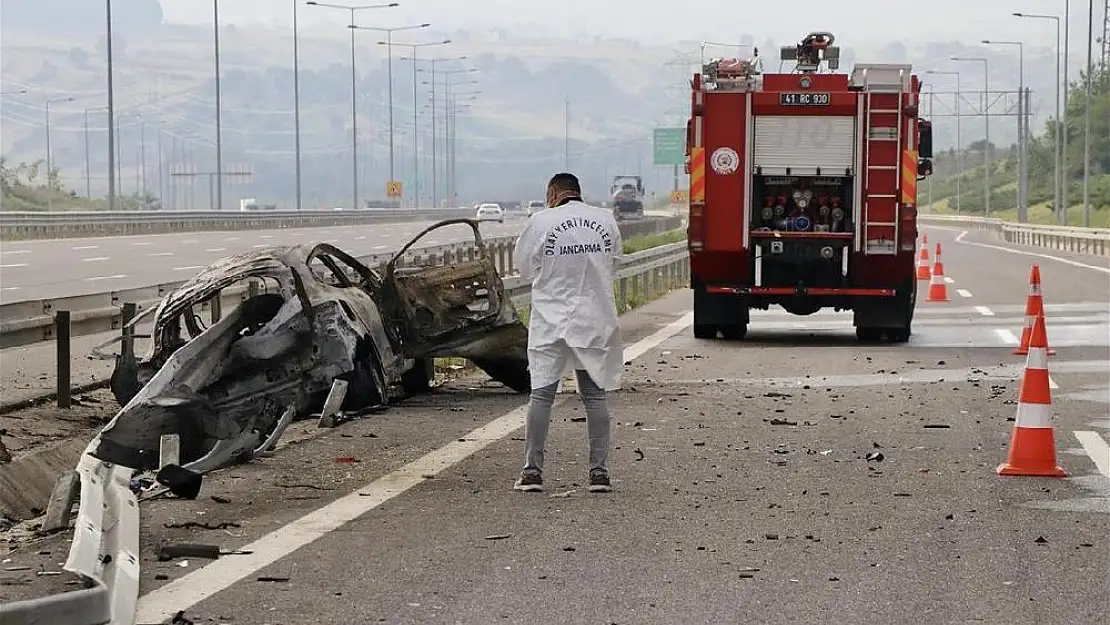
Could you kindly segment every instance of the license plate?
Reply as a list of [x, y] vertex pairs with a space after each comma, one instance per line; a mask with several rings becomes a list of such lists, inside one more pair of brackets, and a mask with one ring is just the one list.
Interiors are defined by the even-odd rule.
[[830, 93], [821, 93], [803, 92], [801, 93], [780, 93], [780, 105], [793, 106], [829, 106], [831, 99]]

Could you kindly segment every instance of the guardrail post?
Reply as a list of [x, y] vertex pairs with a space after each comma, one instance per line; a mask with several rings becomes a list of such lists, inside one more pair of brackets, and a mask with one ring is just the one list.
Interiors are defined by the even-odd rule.
[[125, 302], [122, 307], [122, 313], [121, 318], [122, 324], [122, 335], [120, 356], [126, 362], [130, 363], [134, 358], [134, 328], [128, 326], [137, 314], [138, 308], [137, 304], [132, 302]]
[[507, 250], [508, 262], [507, 260], [508, 273], [512, 273], [515, 272], [514, 260], [515, 250], [515, 240], [507, 245]]
[[55, 315], [56, 356], [57, 366], [56, 384], [57, 406], [64, 409], [70, 408], [72, 404], [71, 389], [71, 327], [70, 310], [58, 310]]
[[222, 317], [222, 290], [216, 292], [212, 299], [210, 301], [210, 315], [211, 323], [214, 324], [218, 323]]
[[619, 278], [619, 306], [621, 311], [623, 311], [627, 308], [628, 300], [628, 278]]

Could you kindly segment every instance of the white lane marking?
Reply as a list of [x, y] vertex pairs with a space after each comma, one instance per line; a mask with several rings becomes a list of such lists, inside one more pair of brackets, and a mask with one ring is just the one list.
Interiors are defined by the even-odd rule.
[[198, 240], [194, 239], [185, 239], [187, 240], [182, 240], [181, 243], [186, 244], [195, 244], [199, 242]]
[[27, 254], [32, 251], [28, 249], [24, 249], [22, 250], [0, 250], [0, 254], [16, 255]]
[[0, 268], [16, 268], [27, 267], [30, 265], [27, 263], [16, 263], [12, 264], [4, 264], [0, 265]]
[[[215, 560], [141, 597], [137, 608], [135, 622], [160, 622], [170, 619], [179, 611], [188, 609], [239, 581], [350, 522], [414, 487], [427, 482], [426, 476], [439, 474], [523, 427], [527, 406], [523, 405], [408, 464], [280, 528], [241, 548], [251, 554]], [[681, 319], [628, 347], [624, 352], [625, 361], [631, 360], [656, 347], [691, 324], [693, 314], [688, 312]]]
[[0, 291], [16, 291], [21, 290], [21, 287], [0, 287]]
[[84, 246], [76, 246], [70, 248], [75, 251], [80, 250], [84, 250], [97, 249], [100, 247], [97, 245], [88, 245]]
[[148, 257], [158, 257], [173, 256], [175, 252], [158, 252], [156, 253], [152, 253], [148, 254]]
[[968, 290], [964, 289], [957, 289], [957, 293], [962, 297], [966, 298], [970, 298], [972, 297], [972, 293]]
[[110, 257], [91, 257], [82, 259], [83, 262], [99, 262], [101, 261], [110, 260]]
[[271, 239], [275, 237], [272, 235], [260, 235], [259, 239]]
[[252, 247], [256, 249], [270, 247], [270, 245], [266, 244], [256, 244], [252, 246]]
[[969, 232], [965, 229], [954, 239], [957, 243], [1001, 251], [1014, 254], [1029, 256], [1053, 260], [1073, 266], [1090, 269], [1110, 274], [1110, 268], [1091, 265], [1075, 261], [1046, 254], [1012, 249], [1000, 246], [974, 242], [964, 241], [961, 239]]
[[228, 237], [230, 238], [225, 238], [224, 240], [229, 242], [232, 241], [236, 241], [240, 240], [240, 237]]
[[1019, 339], [1010, 329], [995, 328], [994, 332], [1003, 342], [1016, 345], [1019, 344]]
[[150, 242], [135, 242], [130, 245], [143, 247], [152, 245], [152, 243]]
[[353, 240], [364, 240], [368, 237], [364, 236], [358, 236]]
[[378, 250], [379, 249], [384, 249], [388, 246], [384, 245], [376, 245], [378, 246], [374, 246], [372, 249]]
[[86, 278], [83, 280], [93, 282], [93, 281], [110, 280], [121, 279], [127, 276], [124, 274], [116, 274], [118, 275], [104, 276], [99, 276]]
[[944, 279], [947, 284], [954, 284], [955, 280], [951, 277], [945, 276]]
[[1060, 388], [1059, 386], [1051, 376], [1049, 376], [1048, 381], [1048, 383], [1050, 390], [1055, 390]]
[[203, 266], [186, 266], [182, 267], [177, 267], [173, 268], [173, 271], [182, 271], [199, 269], [205, 267]]
[[221, 252], [226, 251], [226, 248], [209, 248], [204, 251], [206, 252]]
[[975, 306], [974, 310], [979, 313], [983, 316], [994, 316], [995, 314], [991, 309], [985, 306]]
[[1100, 473], [1104, 476], [1110, 478], [1110, 446], [1097, 432], [1091, 431], [1074, 431], [1073, 433], [1080, 443], [1087, 454], [1091, 457]]

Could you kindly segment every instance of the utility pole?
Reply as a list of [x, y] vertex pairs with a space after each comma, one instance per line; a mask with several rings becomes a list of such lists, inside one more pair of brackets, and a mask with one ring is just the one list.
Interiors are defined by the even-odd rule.
[[297, 212], [302, 210], [301, 165], [301, 142], [300, 119], [299, 81], [298, 18], [297, 3], [301, 0], [292, 0], [293, 22], [293, 53], [294, 75], [294, 117], [295, 151], [295, 203]]
[[86, 197], [91, 199], [91, 184], [90, 161], [89, 131], [88, 120], [88, 109], [84, 109], [84, 148], [85, 166], [86, 188]]
[[107, 103], [108, 115], [107, 119], [108, 137], [108, 197], [109, 211], [117, 210], [116, 191], [116, 168], [117, 170], [115, 139], [116, 125], [114, 111], [113, 51], [112, 15], [111, 0], [105, 0], [106, 6], [106, 45], [107, 67]]
[[569, 171], [569, 96], [564, 96], [564, 145], [563, 168], [564, 171]]
[[221, 101], [220, 68], [218, 4], [219, 0], [213, 0], [214, 30], [215, 83], [216, 131], [216, 201], [215, 210], [223, 210], [222, 193], [223, 184], [222, 149], [222, 133], [221, 126], [222, 112]]

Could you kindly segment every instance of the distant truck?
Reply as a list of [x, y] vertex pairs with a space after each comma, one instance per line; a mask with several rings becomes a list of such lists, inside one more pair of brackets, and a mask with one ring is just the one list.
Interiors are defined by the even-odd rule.
[[617, 220], [644, 218], [644, 189], [641, 176], [627, 176], [619, 175], [614, 177], [611, 189], [612, 204], [614, 215]]

